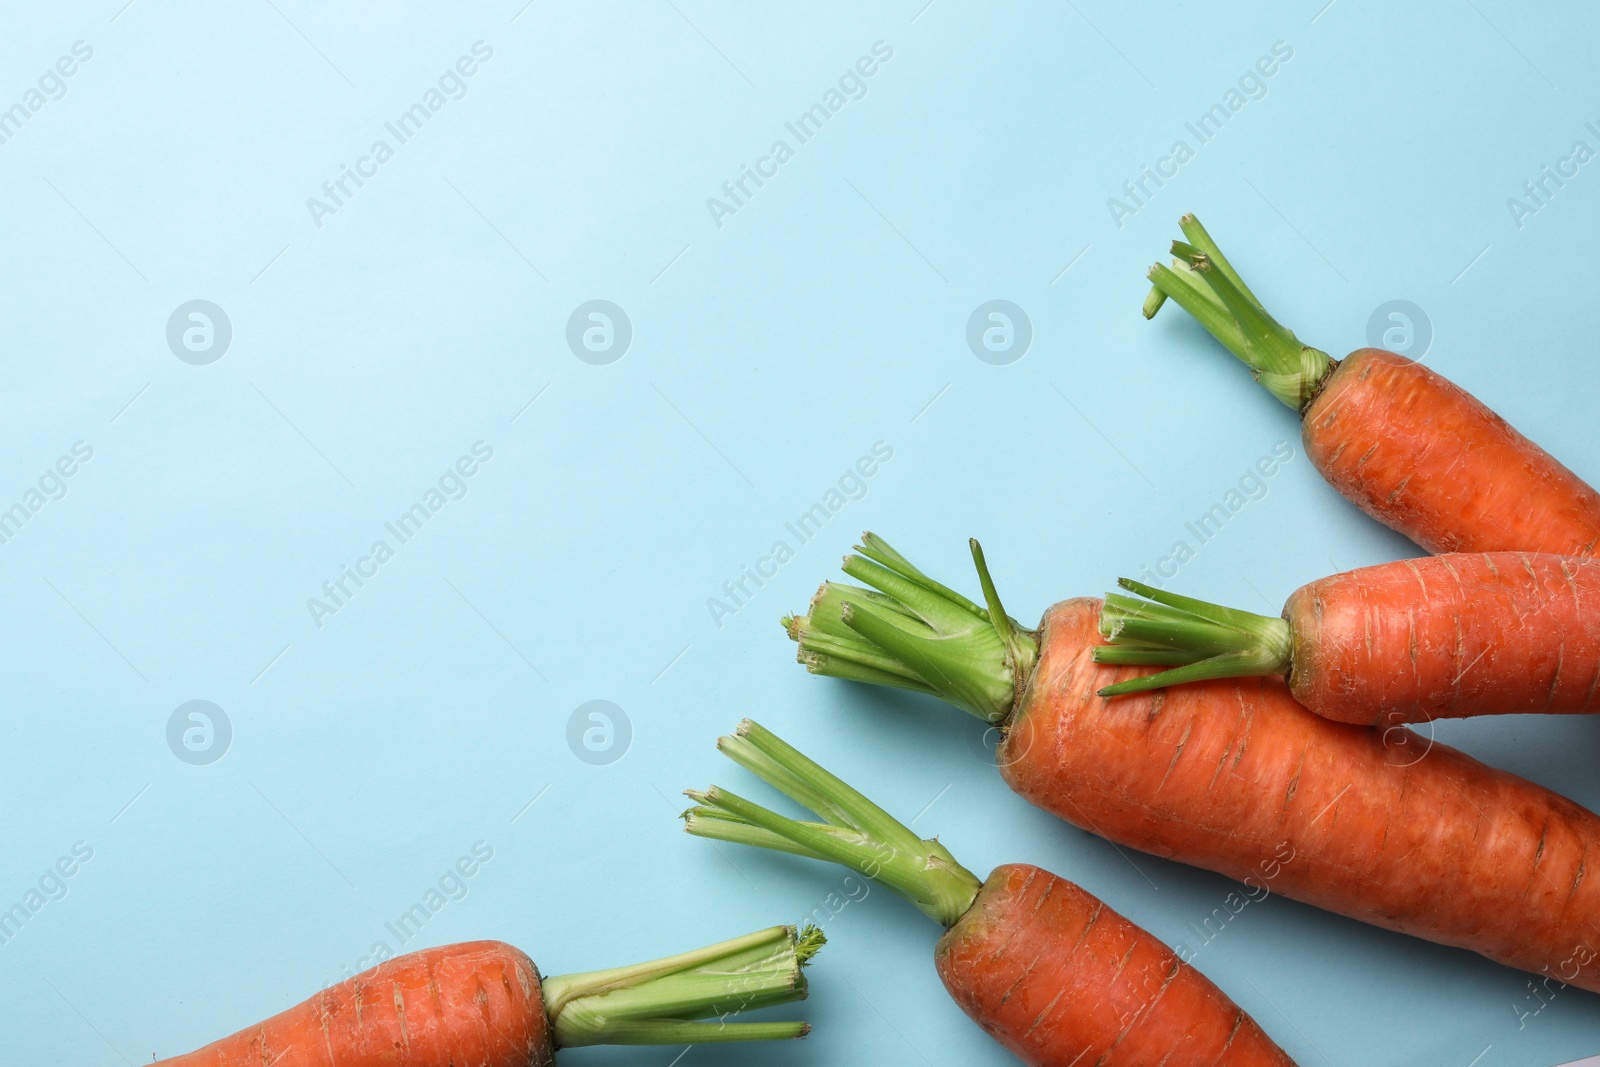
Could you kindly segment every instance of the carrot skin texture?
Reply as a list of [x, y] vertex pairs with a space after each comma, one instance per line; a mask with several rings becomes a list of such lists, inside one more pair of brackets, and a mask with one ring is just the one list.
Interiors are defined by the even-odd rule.
[[1464, 390], [1423, 365], [1386, 350], [1366, 348], [1351, 353], [1329, 377], [1302, 415], [1302, 435], [1307, 455], [1329, 483], [1368, 514], [1434, 553], [1516, 550], [1590, 556], [1600, 541], [1600, 493]]
[[1283, 614], [1290, 624], [1293, 648], [1289, 684], [1296, 699], [1320, 715], [1344, 722], [1379, 725], [1496, 713], [1581, 713], [1594, 711], [1600, 677], [1600, 560], [1513, 552], [1444, 555], [1390, 563], [1335, 575], [1306, 585], [1291, 596]]
[[1067, 1067], [1072, 1064], [1122, 1067], [1293, 1067], [1293, 1061], [1225, 994], [1166, 945], [1071, 882], [1030, 865], [1005, 865], [992, 871], [971, 908], [941, 938], [935, 950], [936, 969], [953, 999], [991, 1036], [1027, 1064], [1037, 1067]]
[[397, 957], [330, 988], [281, 1013], [191, 1053], [160, 1061], [151, 1067], [407, 1067], [438, 1067], [448, 1064], [476, 1067], [550, 1067], [555, 1060], [537, 968], [525, 954], [503, 942], [477, 941], [427, 949]]
[[[1561, 796], [1398, 726], [1380, 730], [1325, 720], [1296, 703], [1281, 677], [1219, 680], [1108, 699], [1095, 695], [1100, 687], [1151, 670], [1094, 664], [1100, 600], [1084, 598], [1057, 603], [1043, 617], [1040, 659], [997, 755], [1007, 784], [1030, 802], [1089, 832], [1141, 851], [1199, 866], [1377, 926], [1476, 951], [1499, 962], [1600, 993], [1600, 817]], [[1586, 871], [1593, 852], [1597, 871]]]

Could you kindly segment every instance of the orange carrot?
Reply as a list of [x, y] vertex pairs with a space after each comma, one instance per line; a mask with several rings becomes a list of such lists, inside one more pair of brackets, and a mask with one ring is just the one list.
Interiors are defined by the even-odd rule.
[[1437, 373], [1397, 353], [1364, 347], [1340, 361], [1305, 345], [1267, 313], [1192, 214], [1179, 222], [1188, 241], [1173, 243], [1174, 266], [1155, 265], [1149, 272], [1154, 288], [1144, 308], [1150, 318], [1168, 297], [1186, 309], [1241, 360], [1270, 392], [1301, 415], [1305, 452], [1326, 479], [1362, 510], [1432, 552], [1517, 550], [1589, 556], [1600, 540], [1600, 493], [1458, 386]]
[[555, 1062], [552, 1038], [540, 993], [540, 975], [530, 958], [512, 946], [490, 940], [427, 949], [398, 957], [335, 986], [271, 1018], [189, 1054], [162, 1061], [156, 1067], [316, 1067], [388, 1064], [423, 1067], [455, 1061], [494, 1067], [545, 1067]]
[[1600, 560], [1508, 552], [1446, 555], [1395, 562], [1338, 574], [1303, 586], [1290, 596], [1281, 618], [1270, 618], [1171, 594], [1124, 578], [1121, 584], [1148, 601], [1110, 594], [1100, 621], [1101, 633], [1113, 643], [1094, 652], [1100, 663], [1180, 664], [1171, 670], [1106, 687], [1100, 695], [1111, 696], [1203, 679], [1255, 675], [1285, 675], [1295, 699], [1317, 714], [1344, 722], [1379, 725], [1496, 713], [1576, 713], [1597, 711], [1600, 657]]
[[1100, 600], [1067, 600], [1048, 609], [1038, 631], [1029, 632], [1005, 615], [975, 545], [987, 610], [927, 577], [870, 534], [843, 569], [874, 590], [826, 584], [805, 617], [787, 620], [803, 661], [815, 673], [898, 686], [945, 697], [1003, 732], [996, 758], [1006, 783], [1030, 802], [1113, 842], [1243, 879], [1269, 872], [1273, 891], [1386, 928], [1478, 952], [1500, 962], [1600, 993], [1600, 881], [1586, 867], [1600, 852], [1600, 817], [1552, 792], [1397, 726], [1380, 731], [1320, 718], [1299, 705], [1279, 677], [1215, 680], [1108, 700], [1097, 691], [1149, 669], [1098, 664]]
[[896, 891], [946, 928], [935, 949], [936, 970], [954, 1001], [991, 1036], [1029, 1065], [1137, 1067], [1294, 1067], [1291, 1060], [1240, 1007], [1163, 943], [1074, 884], [1036, 867], [1019, 863], [996, 868], [982, 884], [936, 839], [922, 840], [878, 806], [759, 725], [745, 719], [733, 736], [718, 739], [719, 750], [827, 821], [804, 822], [788, 818], [718, 787], [687, 793], [699, 805], [684, 815], [689, 833], [841, 863]]
[[691, 952], [638, 965], [542, 980], [533, 962], [520, 950], [498, 941], [477, 941], [425, 949], [386, 961], [270, 1018], [191, 1053], [159, 1061], [155, 1067], [441, 1067], [549, 1067], [558, 1048], [591, 1044], [667, 1044], [804, 1037], [807, 1024], [725, 1022], [728, 1014], [804, 998], [807, 986], [800, 969], [823, 943], [816, 928], [776, 927]]
[[1464, 390], [1429, 368], [1389, 351], [1366, 348], [1351, 353], [1328, 376], [1319, 393], [1301, 414], [1306, 455], [1338, 491], [1368, 514], [1434, 553], [1515, 550], [1585, 556], [1593, 554], [1600, 536], [1600, 493]]
[[1293, 1063], [1246, 1012], [1169, 947], [1073, 883], [1031, 865], [1009, 863], [993, 870], [968, 912], [940, 938], [935, 952], [936, 970], [952, 998], [995, 1039], [1026, 1063], [1146, 1067], [1153, 1064], [1282, 1067]]

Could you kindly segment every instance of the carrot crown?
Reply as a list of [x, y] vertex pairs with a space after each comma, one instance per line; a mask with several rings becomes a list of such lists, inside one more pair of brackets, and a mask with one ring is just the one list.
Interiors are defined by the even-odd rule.
[[1187, 213], [1179, 222], [1187, 241], [1174, 241], [1171, 248], [1174, 259], [1171, 267], [1157, 263], [1147, 273], [1153, 287], [1143, 306], [1144, 317], [1152, 318], [1169, 297], [1195, 317], [1223, 345], [1250, 368], [1253, 377], [1276, 397], [1296, 411], [1303, 411], [1337, 363], [1326, 353], [1302, 344], [1291, 330], [1277, 322], [1260, 304], [1195, 216]]
[[980, 880], [960, 864], [937, 839], [923, 839], [857, 791], [759, 725], [746, 718], [732, 735], [718, 738], [718, 750], [824, 820], [816, 822], [793, 820], [714, 785], [703, 791], [685, 791], [697, 806], [684, 813], [687, 832], [698, 836], [771, 849], [842, 864], [895, 891], [945, 927], [953, 925], [971, 906], [981, 886]]
[[1100, 633], [1110, 644], [1093, 649], [1095, 662], [1122, 665], [1169, 665], [1174, 669], [1121, 682], [1098, 690], [1101, 696], [1108, 697], [1208, 679], [1286, 674], [1291, 666], [1292, 647], [1290, 626], [1285, 619], [1258, 615], [1167, 592], [1124, 577], [1118, 585], [1144, 599], [1108, 593], [1100, 615]]
[[804, 1022], [728, 1022], [729, 1015], [799, 1000], [807, 996], [807, 984], [802, 969], [826, 941], [817, 927], [777, 926], [699, 949], [635, 965], [543, 979], [541, 987], [557, 1048], [602, 1044], [680, 1044], [800, 1038], [810, 1031]]
[[788, 634], [799, 646], [797, 659], [813, 673], [914, 690], [939, 697], [992, 724], [1006, 720], [1039, 655], [1037, 638], [1004, 613], [977, 540], [969, 541], [987, 609], [928, 577], [870, 531], [842, 565], [844, 572], [873, 588], [825, 582], [811, 601], [808, 615], [782, 619]]

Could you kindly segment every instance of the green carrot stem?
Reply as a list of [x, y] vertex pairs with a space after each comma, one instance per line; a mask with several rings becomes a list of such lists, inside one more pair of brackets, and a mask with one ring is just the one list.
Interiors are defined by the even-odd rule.
[[590, 1044], [629, 1045], [682, 1045], [796, 1039], [805, 1037], [812, 1029], [807, 1022], [745, 1022], [664, 1020], [618, 1020], [608, 1025], [607, 1036]]
[[1167, 299], [1167, 294], [1153, 285], [1141, 309], [1144, 318], [1149, 319], [1153, 318]]
[[[690, 832], [725, 840], [732, 840], [730, 828], [740, 823], [784, 838], [792, 847], [785, 850], [814, 859], [835, 862], [859, 871], [873, 870], [885, 854], [869, 836], [828, 823], [814, 823], [789, 818], [721, 787], [712, 786], [703, 791], [689, 790], [685, 794], [698, 805], [684, 816]], [[719, 812], [720, 821], [700, 825], [698, 807]]]
[[1190, 213], [1181, 217], [1179, 222], [1180, 228], [1188, 239], [1188, 245], [1201, 254], [1205, 255], [1233, 284], [1247, 299], [1259, 309], [1264, 310], [1260, 302], [1249, 289], [1243, 280], [1224, 255], [1219, 247], [1194, 214]]
[[1241, 288], [1204, 253], [1194, 251], [1187, 261], [1202, 282], [1209, 286], [1235, 320], [1254, 358], [1249, 361], [1252, 367], [1295, 366], [1299, 343], [1286, 344], [1284, 328], [1262, 308], [1253, 302]]
[[[887, 674], [899, 675], [904, 681], [916, 683], [931, 692], [931, 688], [921, 684], [915, 677], [904, 673], [904, 667], [898, 660], [863, 640], [839, 637], [820, 631], [812, 631], [809, 636], [808, 646], [810, 652], [822, 655], [831, 655], [847, 658], [860, 667]], [[786, 628], [793, 629], [793, 619], [786, 619]]]
[[748, 718], [730, 736], [719, 739], [719, 750], [824, 820], [815, 823], [789, 818], [717, 786], [686, 793], [697, 805], [684, 814], [686, 831], [697, 836], [762, 847], [841, 864], [893, 890], [947, 928], [969, 909], [982, 883], [935, 839], [920, 839], [912, 831], [853, 788]]
[[1152, 318], [1165, 301], [1155, 296], [1155, 292], [1171, 298], [1191, 314], [1223, 345], [1250, 368], [1252, 374], [1268, 391], [1296, 411], [1303, 411], [1337, 363], [1326, 353], [1301, 343], [1291, 330], [1276, 321], [1254, 295], [1194, 215], [1185, 215], [1179, 223], [1188, 241], [1173, 242], [1173, 254], [1179, 258], [1173, 270], [1158, 264], [1148, 272], [1154, 290], [1144, 303], [1144, 315]]
[[897, 625], [893, 616], [867, 603], [857, 604], [846, 602], [841, 609], [841, 619], [869, 642], [896, 658], [937, 692], [959, 706], [973, 710], [982, 717], [1009, 712], [1014, 693], [1010, 685], [998, 675], [976, 669], [973, 661], [975, 651], [1004, 663], [1006, 656], [1003, 643], [991, 629], [978, 629], [967, 647], [928, 636], [926, 629]]
[[972, 555], [986, 603], [988, 619], [1007, 651], [1008, 657], [1013, 663], [1027, 656], [1025, 639], [1021, 630], [1005, 613], [985, 560], [981, 546], [975, 538], [969, 538], [969, 549]]
[[814, 652], [802, 650], [796, 659], [812, 673], [857, 682], [899, 688], [934, 696], [940, 696], [939, 691], [918, 679], [908, 678], [898, 673], [879, 671], [852, 661], [847, 657], [830, 656]]
[[898, 573], [912, 578], [921, 586], [967, 611], [987, 619], [985, 610], [959, 593], [929, 577], [874, 533], [866, 532], [862, 538], [862, 544], [856, 548], [863, 554]]
[[1190, 659], [1178, 660], [1183, 653], [1164, 646], [1155, 645], [1143, 646], [1130, 643], [1097, 647], [1093, 655], [1096, 662], [1115, 665], [1154, 665], [1171, 666], [1177, 663], [1190, 663], [1209, 658], [1206, 653], [1194, 653]]
[[923, 573], [875, 534], [866, 533], [855, 555], [845, 557], [843, 570], [872, 589], [825, 582], [813, 598], [807, 614], [783, 619], [786, 632], [799, 645], [798, 660], [814, 673], [935, 694], [991, 724], [1003, 722], [1011, 713], [1021, 684], [1025, 682], [1038, 658], [1038, 638], [1005, 613], [977, 541], [970, 545], [987, 606], [981, 606]]
[[[686, 791], [686, 795], [696, 802], [696, 806], [681, 813], [689, 833], [731, 843], [768, 849], [821, 860], [830, 859], [815, 850], [767, 829], [748, 822], [726, 810], [704, 806], [704, 801], [711, 798], [709, 791]], [[727, 795], [725, 791], [718, 791], [717, 798], [719, 802]], [[719, 820], [715, 826], [707, 826], [707, 822]]]
[[[1237, 358], [1248, 365], [1250, 357], [1240, 326], [1212, 290], [1199, 280], [1194, 270], [1185, 262], [1174, 260], [1171, 267], [1159, 263], [1152, 265], [1148, 273], [1154, 292], [1162, 294], [1163, 299], [1169, 297], [1192, 316]], [[1146, 298], [1145, 317], [1151, 319], [1164, 302]]]
[[557, 1048], [599, 1044], [674, 1044], [802, 1038], [810, 1029], [804, 1022], [729, 1022], [729, 1015], [804, 999], [808, 990], [802, 969], [826, 941], [815, 927], [778, 926], [681, 954], [629, 966], [543, 979], [542, 992]]
[[1118, 585], [1144, 599], [1108, 593], [1100, 617], [1100, 633], [1111, 644], [1094, 649], [1095, 662], [1126, 665], [1173, 665], [1174, 669], [1104, 687], [1099, 694], [1108, 697], [1215, 678], [1288, 674], [1292, 656], [1291, 632], [1286, 620], [1241, 611], [1158, 589], [1124, 577]]

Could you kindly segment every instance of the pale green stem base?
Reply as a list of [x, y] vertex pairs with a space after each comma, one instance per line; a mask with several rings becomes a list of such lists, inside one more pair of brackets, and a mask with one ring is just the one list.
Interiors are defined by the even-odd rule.
[[802, 968], [826, 940], [815, 927], [778, 926], [685, 953], [626, 967], [546, 978], [541, 985], [557, 1048], [602, 1044], [625, 1045], [687, 1044], [800, 1038], [810, 1030], [803, 1022], [729, 1022], [729, 1015], [804, 999], [808, 990]]
[[843, 571], [874, 588], [825, 583], [813, 598], [808, 615], [784, 618], [785, 629], [799, 646], [798, 658], [812, 673], [907, 689], [938, 696], [987, 722], [997, 724], [1006, 720], [1038, 657], [1038, 639], [1004, 612], [977, 541], [969, 542], [987, 607], [981, 606], [927, 576], [875, 534], [866, 533], [855, 555], [845, 557]]

